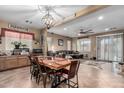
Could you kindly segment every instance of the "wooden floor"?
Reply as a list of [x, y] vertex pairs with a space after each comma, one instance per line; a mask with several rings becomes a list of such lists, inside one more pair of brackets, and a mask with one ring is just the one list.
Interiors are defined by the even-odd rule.
[[[95, 64], [91, 61], [84, 61], [82, 60], [79, 70], [79, 87], [82, 88], [123, 88], [124, 86], [124, 76], [122, 74], [118, 74], [116, 70], [113, 68], [115, 68], [113, 64], [111, 63], [100, 62], [96, 62]], [[42, 82], [38, 85], [36, 84], [35, 79], [32, 79], [31, 81], [30, 76], [29, 67], [25, 67], [25, 68], [16, 69], [2, 72], [0, 72], [0, 87], [3, 88], [40, 88], [44, 87], [42, 86]], [[47, 86], [48, 87], [50, 87], [50, 83], [51, 83], [48, 79]], [[68, 87], [64, 84], [61, 86], [59, 87]]]

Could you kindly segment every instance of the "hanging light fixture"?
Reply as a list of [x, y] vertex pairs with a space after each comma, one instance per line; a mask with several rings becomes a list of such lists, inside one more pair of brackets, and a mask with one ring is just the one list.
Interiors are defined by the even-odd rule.
[[54, 24], [55, 21], [53, 17], [52, 18], [52, 14], [51, 16], [49, 12], [44, 16], [43, 15], [42, 20], [47, 27], [49, 29], [54, 26], [55, 22]]
[[49, 29], [55, 25], [55, 21], [51, 14], [50, 13], [50, 12], [52, 8], [53, 7], [47, 6], [44, 7], [45, 11], [41, 11], [41, 10], [40, 6], [39, 9], [41, 12], [45, 12], [46, 14], [41, 18], [43, 19], [41, 19], [44, 24], [46, 25], [47, 29]]

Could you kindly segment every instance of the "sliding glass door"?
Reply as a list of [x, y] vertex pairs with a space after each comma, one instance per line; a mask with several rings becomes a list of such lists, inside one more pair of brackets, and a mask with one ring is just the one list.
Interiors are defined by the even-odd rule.
[[123, 35], [121, 34], [117, 34], [119, 35], [113, 35], [105, 36], [97, 37], [97, 56], [98, 60], [102, 60], [113, 61], [120, 61], [118, 62], [122, 61], [123, 53]]

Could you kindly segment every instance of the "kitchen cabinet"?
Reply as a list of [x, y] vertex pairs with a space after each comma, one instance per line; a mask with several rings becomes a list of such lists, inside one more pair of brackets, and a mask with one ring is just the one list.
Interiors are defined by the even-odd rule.
[[0, 60], [0, 70], [4, 69], [5, 68], [4, 63], [5, 58], [3, 57], [1, 57]]
[[11, 69], [16, 68], [22, 67], [30, 65], [30, 63], [28, 57], [29, 56], [23, 55], [14, 55], [10, 56], [0, 56], [0, 71], [7, 70]]

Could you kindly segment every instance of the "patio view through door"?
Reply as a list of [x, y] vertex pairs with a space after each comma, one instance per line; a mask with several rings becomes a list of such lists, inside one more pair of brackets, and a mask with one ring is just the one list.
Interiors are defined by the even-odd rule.
[[113, 61], [122, 62], [123, 56], [123, 34], [115, 34], [117, 35], [113, 35], [103, 36], [97, 37], [97, 59], [100, 60]]

